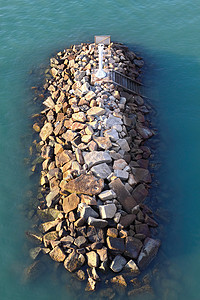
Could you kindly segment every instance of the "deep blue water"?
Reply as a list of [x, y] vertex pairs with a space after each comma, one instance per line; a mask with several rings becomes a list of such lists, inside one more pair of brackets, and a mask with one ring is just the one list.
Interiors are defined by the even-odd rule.
[[[199, 37], [200, 15], [199, 2], [195, 0], [151, 1], [104, 1], [43, 1], [7, 0], [0, 4], [0, 115], [0, 180], [1, 184], [0, 231], [1, 242], [0, 251], [0, 298], [4, 300], [36, 300], [70, 299], [75, 299], [67, 285], [70, 277], [65, 273], [61, 274], [54, 264], [48, 267], [50, 271], [34, 283], [23, 284], [23, 270], [30, 262], [24, 233], [30, 225], [23, 208], [28, 202], [28, 191], [37, 185], [36, 178], [29, 177], [28, 166], [24, 164], [24, 158], [28, 156], [28, 146], [32, 143], [30, 115], [37, 110], [32, 100], [33, 94], [30, 90], [31, 83], [37, 81], [34, 74], [30, 76], [30, 70], [47, 65], [50, 55], [75, 43], [93, 41], [94, 35], [110, 34], [112, 40], [126, 44], [143, 57], [146, 63], [143, 73], [143, 79], [146, 85], [146, 93], [153, 108], [152, 119], [153, 126], [157, 128], [158, 132], [153, 161], [161, 167], [155, 171], [155, 180], [159, 182], [158, 188], [154, 190], [152, 198], [156, 205], [167, 211], [170, 217], [170, 223], [161, 222], [164, 228], [161, 253], [158, 259], [160, 270], [158, 278], [155, 282], [156, 298], [165, 300], [182, 299], [200, 300], [199, 277], [200, 220], [199, 216], [200, 206], [199, 163], [200, 99], [199, 71], [200, 66], [199, 51]], [[77, 298], [81, 298], [81, 290]]]

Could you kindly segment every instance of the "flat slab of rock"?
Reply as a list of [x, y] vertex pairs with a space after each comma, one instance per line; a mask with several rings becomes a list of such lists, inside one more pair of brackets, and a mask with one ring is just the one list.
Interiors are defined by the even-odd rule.
[[116, 206], [114, 205], [116, 204], [109, 204], [105, 205], [99, 205], [99, 211], [102, 219], [109, 219], [113, 218], [117, 210]]
[[53, 127], [51, 123], [47, 122], [42, 128], [40, 132], [40, 136], [43, 141], [44, 141], [51, 135], [53, 131]]
[[110, 200], [116, 198], [116, 193], [112, 190], [107, 190], [102, 192], [97, 196], [102, 200], [100, 201], [103, 201]]
[[93, 227], [103, 228], [107, 226], [108, 224], [109, 223], [105, 220], [99, 219], [89, 216], [88, 219], [88, 225], [95, 226]]
[[110, 149], [112, 146], [112, 142], [111, 142], [109, 137], [95, 137], [93, 138], [94, 140], [97, 144], [99, 148], [106, 150]]
[[129, 176], [129, 173], [127, 171], [116, 169], [118, 170], [114, 170], [114, 175], [122, 180], [127, 180]]
[[99, 178], [106, 179], [112, 172], [109, 166], [105, 163], [101, 163], [101, 164], [96, 165], [91, 168], [91, 170], [95, 176]]
[[141, 168], [132, 168], [132, 171], [136, 181], [138, 183], [140, 182], [151, 183], [152, 179], [151, 181], [151, 176], [149, 170]]
[[95, 267], [95, 268], [99, 266], [99, 260], [100, 262], [99, 257], [99, 256], [95, 251], [91, 251], [86, 254], [88, 263], [89, 268], [90, 267]]
[[50, 257], [55, 261], [60, 262], [64, 261], [66, 257], [66, 256], [59, 246], [56, 246], [53, 250], [49, 252]]
[[92, 151], [94, 152], [89, 152], [83, 153], [85, 163], [87, 164], [89, 168], [90, 168], [96, 165], [104, 163], [108, 163], [112, 162], [112, 159], [109, 153], [102, 151]]
[[117, 198], [120, 203], [123, 207], [123, 208], [127, 213], [131, 213], [132, 208], [136, 206], [137, 204], [137, 202], [135, 200], [127, 190], [119, 178], [118, 178], [114, 180], [109, 184], [109, 186], [112, 190], [113, 189], [117, 196]]
[[132, 224], [135, 220], [136, 219], [136, 215], [134, 214], [128, 214], [124, 216], [121, 216], [120, 220], [120, 224], [125, 228], [126, 228]]
[[70, 272], [73, 272], [79, 269], [85, 262], [85, 258], [82, 254], [78, 254], [78, 253], [74, 251], [65, 259], [64, 263], [64, 267]]
[[147, 195], [148, 195], [148, 191], [146, 187], [142, 184], [140, 184], [133, 190], [132, 195], [133, 197], [137, 203], [138, 204], [139, 204], [144, 201]]
[[117, 255], [112, 262], [110, 266], [110, 267], [113, 272], [117, 272], [116, 273], [121, 271], [126, 264], [127, 263], [126, 259], [122, 256], [121, 255]]
[[138, 256], [143, 245], [141, 241], [140, 240], [130, 236], [125, 239], [125, 250], [124, 255], [133, 259], [137, 259]]
[[121, 119], [121, 118], [116, 117], [112, 115], [111, 116], [110, 115], [106, 121], [106, 125], [105, 123], [106, 127], [106, 129], [112, 128], [114, 125], [123, 125], [123, 123]]
[[127, 152], [130, 151], [130, 148], [128, 143], [126, 139], [120, 139], [115, 142], [120, 146], [121, 149]]
[[105, 110], [105, 109], [98, 107], [94, 107], [90, 108], [87, 112], [87, 115], [90, 116], [96, 116], [94, 115], [99, 116], [104, 115], [106, 111]]
[[120, 253], [123, 253], [125, 249], [124, 240], [125, 239], [119, 238], [107, 237], [107, 244], [109, 249], [116, 251]]
[[157, 253], [161, 243], [160, 242], [159, 240], [154, 239], [150, 238], [146, 238], [144, 242], [144, 245], [140, 253], [138, 258], [137, 263], [139, 267], [139, 268], [144, 269], [148, 266], [150, 262], [154, 259]]
[[71, 193], [91, 195], [95, 195], [100, 194], [104, 186], [104, 180], [102, 179], [97, 179], [95, 176], [91, 175], [80, 175], [80, 176], [68, 182], [64, 182], [61, 186], [62, 189], [67, 191]]
[[66, 214], [67, 213], [77, 208], [79, 203], [80, 203], [80, 198], [74, 193], [70, 194], [67, 198], [66, 196], [63, 200], [63, 210]]

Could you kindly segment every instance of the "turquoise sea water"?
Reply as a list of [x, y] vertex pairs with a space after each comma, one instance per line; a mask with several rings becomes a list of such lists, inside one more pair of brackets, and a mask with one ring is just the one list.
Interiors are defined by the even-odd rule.
[[[159, 266], [161, 270], [155, 284], [155, 299], [173, 300], [174, 299], [200, 300], [199, 278], [200, 262], [200, 217], [199, 153], [200, 143], [199, 135], [200, 127], [200, 87], [199, 82], [200, 56], [199, 38], [200, 10], [198, 1], [179, 0], [133, 1], [110, 0], [76, 1], [44, 1], [8, 0], [2, 2], [0, 6], [0, 145], [0, 241], [0, 300], [32, 300], [75, 299], [68, 286], [69, 278], [65, 273], [61, 274], [55, 264], [49, 266], [48, 272], [44, 272], [44, 276], [33, 283], [24, 284], [23, 270], [30, 262], [24, 233], [31, 225], [24, 214], [24, 207], [28, 200], [28, 191], [37, 185], [37, 178], [30, 178], [28, 168], [24, 163], [24, 157], [28, 157], [28, 146], [32, 143], [30, 115], [36, 110], [32, 100], [33, 95], [29, 87], [37, 81], [34, 74], [30, 76], [30, 70], [46, 64], [51, 54], [75, 43], [93, 41], [94, 35], [109, 34], [112, 40], [126, 44], [143, 57], [146, 63], [143, 73], [143, 79], [147, 87], [146, 92], [155, 111], [152, 114], [152, 122], [159, 132], [154, 142], [155, 154], [153, 161], [161, 167], [155, 171], [155, 182], [159, 181], [158, 188], [152, 192], [152, 201], [167, 211], [170, 218], [170, 223], [161, 222], [164, 228]], [[78, 288], [77, 283], [70, 283], [73, 290]], [[82, 299], [80, 290], [77, 298]]]

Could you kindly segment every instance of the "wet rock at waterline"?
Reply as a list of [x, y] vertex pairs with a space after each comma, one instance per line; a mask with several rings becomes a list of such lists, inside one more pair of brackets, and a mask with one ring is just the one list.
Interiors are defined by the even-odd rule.
[[[40, 222], [38, 228], [43, 234], [29, 233], [29, 237], [40, 245], [30, 251], [31, 257], [36, 260], [41, 252], [50, 256], [52, 260], [64, 265], [66, 270], [75, 273], [79, 280], [87, 280], [86, 291], [93, 291], [101, 277], [100, 270], [117, 273], [121, 272], [129, 272], [136, 277], [153, 259], [156, 255], [161, 242], [151, 237], [153, 229], [158, 225], [152, 216], [151, 212], [143, 203], [148, 193], [151, 175], [148, 169], [148, 159], [151, 153], [150, 149], [145, 146], [145, 141], [154, 135], [145, 119], [145, 115], [149, 111], [142, 97], [126, 91], [111, 82], [104, 80], [94, 82], [93, 72], [98, 62], [95, 44], [82, 44], [60, 52], [51, 61], [50, 68], [51, 78], [46, 79], [43, 103], [45, 108], [42, 113], [41, 122], [35, 122], [33, 128], [38, 133], [41, 140], [37, 145], [41, 155], [36, 158], [34, 165], [42, 164], [40, 183], [41, 187], [41, 204], [36, 212]], [[138, 77], [143, 61], [121, 44], [110, 44], [105, 50], [110, 54], [105, 57], [105, 71], [112, 69], [139, 81]], [[126, 287], [130, 282], [128, 278], [116, 274], [110, 281], [113, 285]], [[86, 264], [87, 272], [82, 270]], [[137, 292], [130, 291], [131, 296]]]

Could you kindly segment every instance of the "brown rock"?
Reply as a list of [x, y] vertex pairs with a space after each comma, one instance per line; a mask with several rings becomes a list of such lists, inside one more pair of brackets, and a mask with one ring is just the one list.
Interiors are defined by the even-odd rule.
[[59, 246], [56, 246], [53, 250], [49, 252], [50, 257], [55, 261], [60, 262], [64, 261], [66, 257], [66, 256], [63, 252]]
[[78, 205], [80, 201], [80, 198], [74, 193], [73, 193], [67, 197], [66, 196], [63, 200], [63, 210], [66, 214], [67, 213], [77, 208]]
[[138, 204], [139, 204], [144, 201], [147, 195], [148, 195], [148, 191], [143, 184], [140, 184], [133, 190], [132, 195], [133, 197], [137, 203]]
[[56, 166], [59, 167], [63, 166], [66, 163], [70, 161], [75, 159], [74, 155], [68, 150], [65, 150], [63, 151], [59, 154], [57, 155], [55, 159], [56, 163]]
[[112, 143], [109, 138], [110, 137], [94, 137], [94, 141], [96, 142], [99, 147], [100, 148], [106, 150], [110, 149], [112, 147]]
[[124, 216], [121, 216], [120, 220], [120, 224], [125, 228], [126, 228], [134, 222], [136, 218], [136, 215], [134, 214], [128, 214]]
[[151, 183], [151, 176], [148, 170], [147, 169], [139, 168], [132, 168], [133, 175], [134, 175], [137, 182], [138, 183], [140, 182]]
[[98, 179], [95, 177], [91, 175], [82, 175], [68, 182], [64, 182], [62, 185], [62, 189], [67, 191], [71, 193], [83, 194], [90, 195], [95, 195], [99, 194], [102, 190], [104, 186], [104, 180], [102, 179]]
[[58, 233], [56, 231], [52, 231], [52, 232], [47, 233], [43, 236], [43, 240], [45, 247], [49, 247], [48, 246], [50, 243], [50, 241], [54, 241], [58, 239]]
[[136, 206], [137, 204], [137, 202], [135, 200], [127, 190], [120, 179], [118, 178], [114, 180], [109, 184], [109, 186], [112, 190], [113, 189], [117, 196], [118, 201], [120, 202], [123, 207], [123, 208], [126, 212], [131, 213], [132, 208]]
[[80, 268], [85, 262], [85, 258], [82, 254], [78, 254], [78, 253], [74, 251], [65, 259], [64, 263], [64, 267], [70, 272], [73, 272]]
[[77, 131], [82, 130], [86, 127], [86, 124], [81, 123], [77, 122], [75, 122], [71, 125], [70, 129], [73, 131]]
[[82, 193], [81, 198], [81, 202], [91, 206], [92, 205], [97, 205], [97, 203], [96, 199], [90, 196], [86, 195], [83, 195]]
[[34, 123], [33, 125], [33, 129], [37, 132], [40, 132], [40, 125], [39, 127], [38, 123]]
[[83, 122], [83, 124], [86, 120], [86, 117], [84, 112], [78, 112], [73, 114], [72, 113], [72, 117], [73, 121]]
[[94, 115], [99, 116], [104, 115], [106, 111], [105, 110], [105, 109], [98, 107], [95, 106], [91, 108], [87, 111], [87, 115], [90, 116], [96, 116]]
[[142, 234], [146, 236], [150, 237], [151, 235], [149, 228], [147, 224], [137, 224], [139, 225], [135, 225], [135, 230], [136, 234]]
[[44, 141], [51, 135], [53, 131], [53, 127], [51, 123], [47, 122], [42, 128], [40, 132], [40, 136], [43, 141]]

